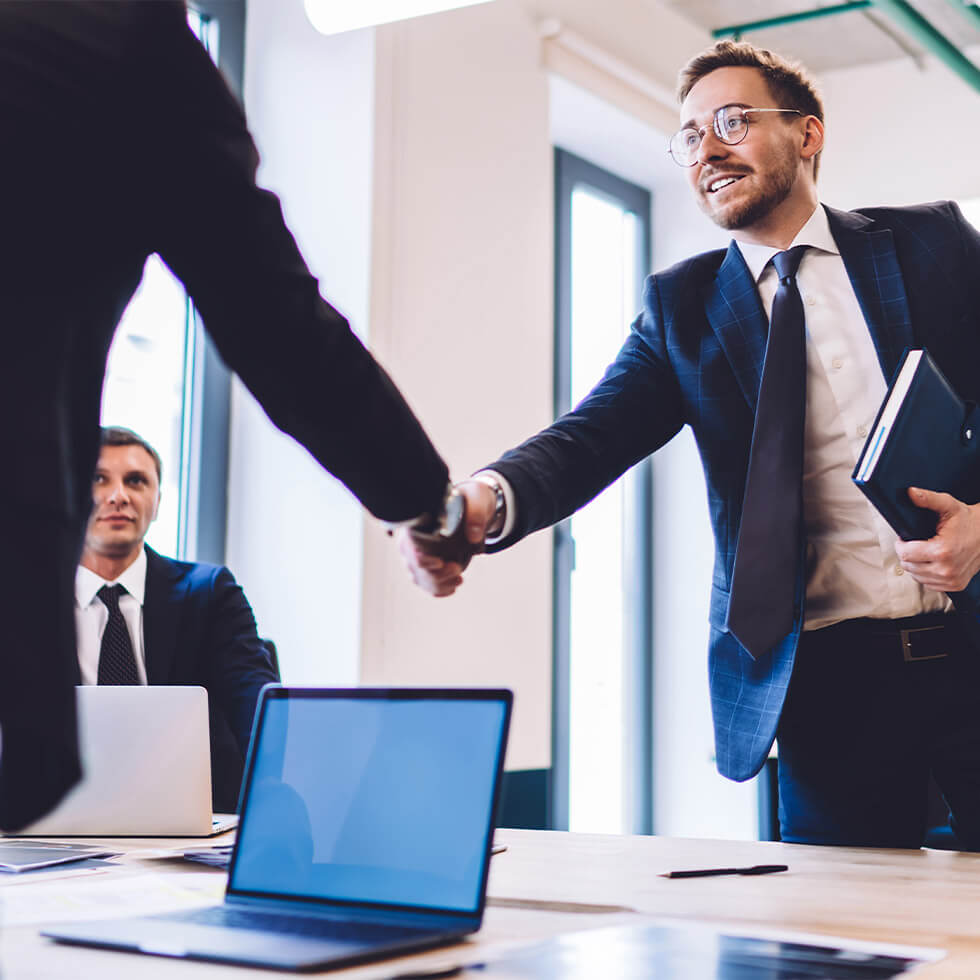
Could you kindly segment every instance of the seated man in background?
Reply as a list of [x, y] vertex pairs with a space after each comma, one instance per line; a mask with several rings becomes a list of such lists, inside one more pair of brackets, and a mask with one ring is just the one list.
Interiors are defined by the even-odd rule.
[[278, 680], [268, 652], [257, 634], [251, 607], [229, 570], [221, 566], [175, 561], [161, 556], [143, 543], [150, 524], [156, 518], [160, 500], [161, 461], [157, 452], [135, 433], [123, 428], [103, 428], [99, 459], [93, 479], [93, 509], [87, 528], [75, 589], [78, 658], [81, 684], [200, 685], [208, 690], [211, 737], [213, 805], [216, 812], [235, 812], [257, 697], [262, 685]]

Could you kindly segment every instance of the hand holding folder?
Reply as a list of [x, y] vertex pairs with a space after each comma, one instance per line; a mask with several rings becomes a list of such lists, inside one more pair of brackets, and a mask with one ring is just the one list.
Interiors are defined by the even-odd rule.
[[926, 586], [950, 592], [955, 601], [966, 593], [974, 604], [980, 605], [980, 579], [970, 583], [980, 568], [980, 513], [970, 508], [980, 500], [980, 408], [960, 398], [926, 350], [908, 351], [884, 401], [851, 478], [904, 541], [919, 544], [898, 544], [897, 552], [915, 578]]
[[[904, 568], [921, 584], [935, 590], [953, 593], [965, 590], [980, 570], [980, 515], [976, 508], [965, 504], [949, 494], [930, 491], [919, 488], [910, 488], [908, 494], [914, 505], [934, 511], [938, 519], [936, 535], [927, 541], [900, 541], [895, 548]], [[980, 598], [980, 582], [977, 582], [977, 597]]]

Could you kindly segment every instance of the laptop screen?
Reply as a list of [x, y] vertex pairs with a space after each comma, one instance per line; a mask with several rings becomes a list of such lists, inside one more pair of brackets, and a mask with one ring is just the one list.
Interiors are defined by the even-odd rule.
[[229, 882], [229, 895], [237, 893], [352, 903], [373, 903], [476, 913], [481, 901], [495, 798], [509, 716], [510, 692], [327, 690], [270, 688], [261, 701], [239, 831], [239, 842]]

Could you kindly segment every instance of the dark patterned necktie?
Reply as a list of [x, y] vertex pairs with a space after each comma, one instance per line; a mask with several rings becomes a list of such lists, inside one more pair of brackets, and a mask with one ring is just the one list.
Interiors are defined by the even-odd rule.
[[802, 539], [802, 482], [806, 368], [805, 318], [802, 300], [796, 282], [796, 272], [807, 246], [797, 246], [771, 259], [780, 280], [773, 302], [769, 333], [755, 419], [728, 611], [728, 628], [753, 657], [761, 657], [789, 633], [793, 626], [796, 577]]
[[119, 607], [119, 598], [125, 590], [121, 585], [103, 586], [96, 595], [108, 609], [108, 620], [103, 634], [98, 669], [98, 685], [136, 685], [140, 683], [137, 671], [133, 648], [127, 625]]

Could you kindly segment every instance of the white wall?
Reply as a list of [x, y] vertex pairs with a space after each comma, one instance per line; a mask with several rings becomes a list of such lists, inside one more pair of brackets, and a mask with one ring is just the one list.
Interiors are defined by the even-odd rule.
[[[818, 79], [824, 98], [827, 123], [827, 142], [819, 183], [822, 198], [831, 205], [845, 208], [881, 204], [900, 205], [948, 198], [967, 199], [980, 196], [980, 94], [934, 58], [926, 58], [922, 71], [909, 59], [833, 72]], [[980, 63], [980, 45], [966, 51], [975, 63]]]
[[[246, 25], [245, 100], [250, 125], [263, 159], [259, 182], [280, 194], [287, 220], [314, 274], [321, 278], [321, 291], [362, 330], [368, 321], [374, 81], [373, 31], [361, 31], [325, 39], [307, 21], [300, 4], [271, 0], [249, 0]], [[261, 633], [275, 639], [285, 680], [296, 683], [354, 683], [357, 678], [360, 638], [361, 510], [345, 489], [321, 470], [302, 448], [274, 428], [242, 385], [236, 383], [232, 403], [227, 560], [253, 604]]]
[[[551, 420], [552, 254], [552, 173], [547, 121], [547, 81], [539, 63], [538, 33], [514, 0], [499, 1], [377, 29], [375, 229], [371, 335], [374, 352], [387, 364], [459, 480]], [[369, 683], [502, 685], [516, 690], [508, 768], [537, 768], [550, 766], [551, 686], [551, 534], [537, 534], [501, 556], [474, 559], [463, 588], [453, 599], [433, 600], [412, 585], [391, 543], [374, 524], [365, 527], [362, 679]]]

